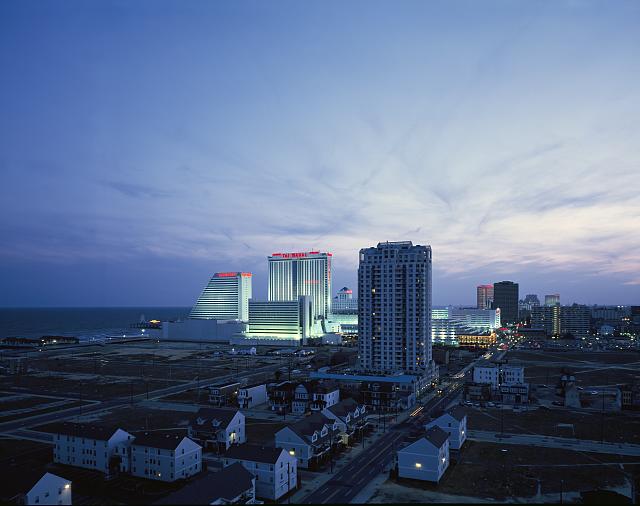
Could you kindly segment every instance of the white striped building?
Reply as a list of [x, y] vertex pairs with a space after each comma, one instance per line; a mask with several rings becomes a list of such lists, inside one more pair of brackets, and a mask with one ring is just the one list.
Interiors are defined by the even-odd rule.
[[314, 319], [320, 317], [326, 319], [331, 311], [331, 261], [332, 253], [312, 252], [288, 253], [274, 253], [268, 257], [269, 269], [268, 301], [296, 301], [301, 296], [310, 296], [312, 300], [313, 314]]
[[222, 272], [214, 274], [193, 307], [188, 318], [201, 319], [234, 320], [247, 321], [249, 317], [249, 300], [252, 296], [252, 274], [248, 272]]

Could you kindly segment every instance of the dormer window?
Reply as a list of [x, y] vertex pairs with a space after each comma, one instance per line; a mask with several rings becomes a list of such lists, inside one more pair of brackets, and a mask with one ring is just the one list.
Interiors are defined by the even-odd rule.
[[315, 431], [314, 434], [313, 434], [311, 439], [313, 443], [314, 442], [317, 440], [317, 434]]
[[219, 420], [215, 419], [211, 421], [211, 425], [214, 427], [218, 427], [222, 424], [221, 423]]
[[196, 421], [198, 425], [203, 425], [205, 423], [205, 419], [200, 417], [198, 417]]

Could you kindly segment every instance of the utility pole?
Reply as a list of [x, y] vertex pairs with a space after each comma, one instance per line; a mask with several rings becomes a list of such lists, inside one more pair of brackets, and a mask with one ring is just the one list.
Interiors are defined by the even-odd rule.
[[563, 504], [563, 480], [560, 480], [560, 504]]
[[131, 381], [130, 384], [130, 403], [132, 407], [133, 405], [133, 381]]

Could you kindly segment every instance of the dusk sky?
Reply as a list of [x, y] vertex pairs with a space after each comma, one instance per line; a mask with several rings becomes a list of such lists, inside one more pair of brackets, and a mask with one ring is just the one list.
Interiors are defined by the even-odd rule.
[[213, 271], [254, 271], [254, 295], [266, 298], [266, 257], [274, 251], [333, 251], [335, 291], [345, 285], [356, 288], [358, 250], [386, 240], [407, 240], [433, 246], [433, 304], [474, 304], [475, 285], [509, 279], [520, 283], [520, 296], [560, 292], [562, 303], [640, 304], [640, 2], [634, 1], [285, 1], [1, 1], [0, 12], [0, 306], [192, 305]]

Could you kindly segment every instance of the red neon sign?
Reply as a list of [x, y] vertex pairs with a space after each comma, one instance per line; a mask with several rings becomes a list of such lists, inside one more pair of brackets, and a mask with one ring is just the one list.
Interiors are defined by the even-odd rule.
[[[309, 252], [304, 252], [284, 253], [280, 252], [272, 253], [271, 257], [292, 258], [303, 258], [309, 255], [318, 255], [323, 254], [319, 251], [313, 251]], [[330, 253], [325, 253], [328, 257], [333, 255]]]
[[234, 277], [238, 276], [239, 273], [237, 272], [224, 272], [220, 273], [217, 273], [213, 276], [218, 277]]

